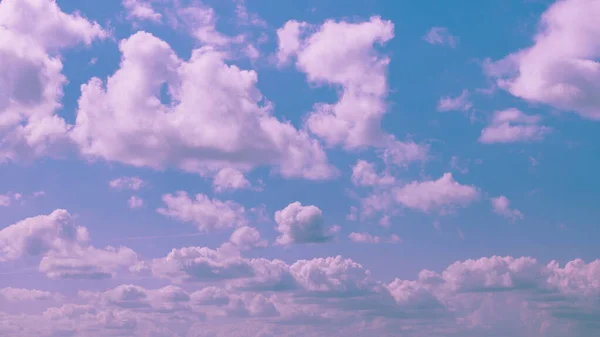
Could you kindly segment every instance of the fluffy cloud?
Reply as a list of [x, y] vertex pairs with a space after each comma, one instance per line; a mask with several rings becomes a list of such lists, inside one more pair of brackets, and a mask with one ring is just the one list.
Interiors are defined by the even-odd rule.
[[204, 231], [242, 226], [247, 224], [246, 212], [243, 206], [232, 201], [221, 201], [217, 199], [211, 199], [207, 196], [203, 194], [197, 194], [193, 200], [184, 192], [180, 191], [175, 194], [165, 194], [162, 199], [166, 206], [157, 210], [160, 214], [185, 222], [191, 222], [195, 224], [199, 230]]
[[468, 185], [462, 185], [455, 181], [451, 173], [445, 173], [442, 177], [436, 180], [432, 180], [419, 182], [415, 181], [399, 188], [394, 191], [394, 197], [397, 202], [408, 208], [419, 210], [425, 212], [429, 212], [435, 210], [447, 211], [453, 207], [468, 205], [479, 197], [479, 191], [476, 187]]
[[0, 85], [3, 89], [0, 93], [0, 162], [10, 160], [23, 160], [54, 153], [52, 150], [66, 143], [68, 126], [62, 118], [55, 114], [59, 107], [66, 79], [61, 73], [63, 65], [58, 53], [63, 49], [80, 44], [90, 45], [93, 40], [105, 38], [108, 34], [97, 24], [89, 21], [77, 14], [67, 14], [62, 12], [55, 1], [45, 0], [5, 0], [0, 3]]
[[527, 115], [516, 109], [512, 108], [510, 109], [495, 112], [489, 126], [482, 130], [479, 142], [488, 144], [493, 143], [507, 143], [531, 141], [538, 141], [542, 139], [553, 130], [547, 126], [540, 125], [541, 120], [541, 116], [537, 115]]
[[264, 247], [267, 245], [267, 241], [262, 239], [257, 229], [252, 227], [244, 226], [237, 229], [231, 234], [230, 238], [230, 242], [236, 246], [242, 249], [247, 249], [255, 247]]
[[214, 176], [213, 183], [213, 187], [216, 192], [222, 192], [228, 190], [232, 190], [249, 188], [251, 185], [250, 183], [239, 170], [234, 169], [230, 168], [223, 168]]
[[161, 14], [156, 12], [148, 0], [123, 0], [122, 4], [127, 11], [127, 15], [128, 19], [133, 20], [147, 20], [155, 22], [161, 22], [162, 18]]
[[442, 97], [438, 103], [437, 110], [441, 112], [454, 111], [467, 111], [471, 109], [473, 105], [469, 99], [469, 94], [468, 90], [463, 90], [461, 94], [456, 97], [452, 97], [448, 96]]
[[342, 146], [347, 149], [357, 149], [372, 146], [381, 149], [393, 147], [395, 151], [390, 151], [388, 155], [396, 154], [395, 162], [402, 164], [417, 160], [425, 160], [427, 148], [412, 142], [403, 143], [381, 130], [381, 122], [387, 110], [385, 101], [388, 91], [386, 74], [389, 58], [383, 55], [376, 49], [394, 37], [394, 24], [375, 16], [368, 21], [357, 23], [339, 22], [328, 20], [318, 27], [313, 27], [304, 22], [289, 21], [277, 31], [279, 43], [277, 56], [280, 64], [286, 63], [291, 56], [296, 58], [296, 67], [307, 75], [308, 82], [331, 85], [343, 88], [338, 102], [334, 104], [320, 103], [315, 105], [314, 110], [308, 117], [306, 124], [312, 133], [323, 139], [330, 146]]
[[172, 279], [178, 282], [213, 282], [219, 280], [225, 280], [241, 278], [249, 278], [255, 274], [250, 261], [242, 258], [237, 254], [230, 254], [229, 250], [221, 249], [212, 250], [206, 247], [185, 247], [187, 248], [173, 249], [166, 257], [159, 259], [155, 259], [152, 263], [152, 271], [156, 276]]
[[539, 23], [539, 27], [532, 46], [512, 53], [501, 60], [487, 65], [487, 72], [498, 79], [498, 85], [515, 96], [531, 102], [548, 104], [563, 110], [576, 112], [583, 117], [596, 120], [600, 119], [600, 99], [597, 93], [600, 89], [600, 64], [597, 60], [600, 56], [600, 22], [596, 19], [600, 13], [600, 4], [594, 0], [560, 0], [551, 5], [543, 14]]
[[[336, 326], [328, 335], [345, 336], [343, 325], [350, 325], [357, 336], [373, 335], [394, 336], [402, 326], [406, 336], [435, 336], [442, 330], [449, 335], [466, 336], [495, 335], [511, 332], [511, 336], [524, 337], [532, 336], [551, 337], [562, 335], [582, 337], [592, 334], [597, 327], [588, 323], [600, 309], [597, 300], [600, 290], [595, 281], [600, 271], [600, 260], [588, 263], [575, 259], [562, 267], [555, 261], [545, 265], [530, 257], [497, 256], [455, 262], [440, 272], [424, 270], [413, 280], [396, 279], [387, 284], [374, 280], [369, 271], [357, 262], [339, 256], [297, 261], [290, 265], [277, 261], [236, 257], [229, 261], [215, 251], [191, 248], [172, 252], [168, 257], [173, 271], [186, 272], [188, 277], [205, 275], [198, 280], [211, 284], [192, 290], [172, 285], [153, 289], [131, 284], [125, 284], [103, 291], [81, 291], [77, 304], [66, 303], [61, 306], [46, 309], [42, 315], [21, 316], [0, 314], [0, 330], [6, 335], [58, 335], [70, 330], [73, 336], [101, 336], [110, 331], [131, 336], [168, 336], [187, 335], [201, 327], [216, 327], [225, 321], [230, 327], [241, 326], [248, 331], [259, 327], [272, 329], [293, 328], [292, 322], [302, 322], [302, 331], [312, 336], [322, 336], [327, 326]], [[234, 280], [247, 278], [280, 280], [284, 274], [291, 278], [285, 291], [268, 292], [235, 287]], [[9, 295], [13, 301], [46, 299], [55, 295], [42, 291], [18, 289], [3, 289], [0, 293]], [[215, 336], [226, 336], [232, 328], [215, 330]], [[168, 261], [154, 261], [160, 265]]]
[[48, 215], [44, 215], [28, 218], [0, 230], [0, 261], [5, 261], [14, 260], [27, 255], [37, 256], [41, 256], [51, 251], [64, 251], [70, 248], [85, 244], [89, 240], [87, 228], [75, 225], [71, 216], [66, 210], [56, 210]]
[[452, 35], [446, 27], [433, 27], [422, 37], [425, 41], [433, 45], [445, 45], [449, 46], [453, 48], [458, 44], [458, 38]]
[[71, 215], [65, 210], [58, 209], [48, 215], [44, 215], [28, 218], [0, 230], [0, 263], [29, 257], [40, 258], [39, 270], [51, 278], [99, 279], [112, 277], [118, 272], [135, 272], [140, 261], [138, 255], [129, 248], [123, 247], [118, 248], [110, 247], [99, 249], [90, 245], [88, 232], [85, 227], [76, 225]]
[[[71, 134], [84, 155], [141, 167], [163, 168], [174, 167], [190, 172], [213, 174], [224, 168], [247, 170], [260, 165], [273, 165], [282, 176], [321, 179], [330, 177], [336, 172], [327, 162], [327, 158], [319, 143], [304, 132], [296, 130], [291, 124], [279, 121], [272, 114], [271, 105], [266, 102], [256, 87], [257, 75], [255, 71], [247, 71], [225, 64], [223, 54], [208, 46], [194, 50], [189, 61], [182, 61], [167, 43], [146, 32], [139, 32], [118, 44], [122, 55], [121, 67], [105, 82], [95, 77], [83, 86], [75, 125]], [[162, 101], [159, 94], [165, 85], [172, 104]]]
[[499, 196], [491, 199], [491, 204], [494, 212], [499, 214], [513, 221], [519, 219], [523, 218], [523, 214], [518, 210], [510, 208], [510, 203], [509, 199], [504, 196]]
[[284, 245], [303, 243], [316, 243], [328, 241], [333, 238], [327, 235], [327, 231], [325, 227], [322, 212], [318, 207], [312, 205], [308, 206], [304, 206], [299, 202], [295, 202], [290, 204], [283, 209], [275, 212], [275, 220], [277, 224], [276, 230], [282, 234], [276, 239], [276, 243]]
[[385, 174], [381, 175], [377, 174], [374, 164], [368, 162], [363, 160], [359, 160], [355, 165], [352, 170], [352, 174], [351, 179], [353, 184], [360, 186], [368, 186], [389, 185], [395, 183], [395, 177]]

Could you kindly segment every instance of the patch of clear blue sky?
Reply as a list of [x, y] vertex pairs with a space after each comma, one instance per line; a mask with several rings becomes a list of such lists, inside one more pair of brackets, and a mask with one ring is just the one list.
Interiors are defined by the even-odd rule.
[[[556, 114], [547, 107], [529, 105], [500, 91], [491, 96], [473, 95], [478, 119], [474, 122], [460, 112], [438, 113], [435, 107], [440, 96], [457, 95], [464, 89], [486, 88], [489, 84], [477, 63], [487, 57], [496, 59], [530, 44], [539, 16], [550, 2], [513, 0], [463, 1], [269, 1], [247, 0], [248, 11], [258, 14], [267, 21], [269, 42], [259, 47], [264, 56], [273, 53], [276, 47], [274, 30], [290, 19], [319, 23], [329, 18], [359, 21], [376, 14], [395, 23], [395, 38], [382, 49], [392, 57], [389, 71], [391, 107], [383, 128], [402, 139], [409, 133], [416, 141], [431, 141], [434, 158], [423, 167], [415, 166], [400, 175], [403, 180], [419, 179], [423, 176], [437, 178], [450, 169], [450, 158], [455, 155], [470, 162], [468, 174], [454, 173], [458, 182], [475, 185], [491, 196], [505, 194], [526, 218], [513, 224], [492, 212], [488, 201], [484, 199], [451, 216], [425, 215], [408, 210], [394, 219], [388, 231], [373, 222], [350, 222], [345, 218], [350, 206], [356, 203], [347, 197], [344, 189], [350, 189], [350, 167], [358, 158], [375, 158], [369, 151], [358, 155], [332, 150], [330, 160], [344, 172], [339, 179], [320, 183], [298, 180], [284, 180], [261, 168], [249, 175], [251, 180], [262, 177], [267, 185], [263, 192], [241, 191], [216, 197], [235, 200], [248, 208], [266, 204], [270, 215], [294, 201], [316, 205], [323, 210], [328, 224], [342, 225], [340, 240], [331, 244], [288, 248], [270, 247], [252, 254], [289, 261], [320, 256], [344, 255], [368, 266], [378, 278], [387, 279], [395, 277], [413, 278], [422, 267], [437, 270], [456, 260], [494, 255], [533, 256], [544, 261], [555, 259], [563, 262], [578, 257], [586, 259], [597, 257], [600, 250], [597, 245], [600, 191], [598, 144], [599, 124], [582, 120], [571, 114]], [[48, 213], [59, 207], [79, 215], [78, 221], [87, 226], [96, 245], [125, 245], [150, 257], [165, 255], [172, 247], [188, 245], [218, 246], [230, 233], [155, 240], [131, 240], [126, 237], [182, 234], [196, 232], [193, 225], [179, 223], [156, 214], [155, 209], [161, 205], [160, 195], [178, 190], [213, 195], [209, 183], [200, 177], [171, 170], [161, 172], [102, 162], [90, 163], [74, 158], [60, 160], [44, 159], [29, 165], [1, 165], [0, 193], [10, 191], [30, 193], [37, 190], [47, 191], [47, 197], [20, 207], [2, 209], [2, 226], [36, 214]], [[241, 67], [257, 69], [260, 89], [276, 106], [275, 113], [298, 125], [315, 102], [335, 100], [333, 88], [311, 88], [303, 76], [291, 67], [281, 70], [263, 61], [252, 65], [242, 61]], [[487, 118], [493, 111], [511, 107], [544, 115], [546, 123], [557, 130], [541, 144], [483, 145], [475, 142]], [[78, 48], [65, 54], [64, 71], [68, 79], [61, 114], [70, 121], [74, 119], [80, 85], [95, 75], [104, 79], [117, 69], [120, 57], [116, 41], [104, 41], [88, 49]], [[144, 24], [136, 28], [122, 21], [112, 19], [110, 24], [118, 41], [138, 29], [148, 30], [168, 42], [185, 59], [195, 44], [190, 37], [166, 27]], [[59, 5], [68, 13], [78, 8], [84, 15], [105, 25], [120, 12], [118, 1], [58, 0]], [[130, 211], [125, 201], [132, 193], [109, 190], [108, 180], [125, 175], [138, 175], [152, 185], [137, 194], [147, 202], [142, 210]], [[352, 230], [382, 235], [397, 234], [405, 240], [401, 245], [356, 245], [345, 238]], [[421, 38], [431, 26], [443, 26], [461, 39], [456, 49], [426, 44]], [[227, 3], [212, 1], [220, 20], [217, 27], [226, 34], [240, 32], [233, 19], [233, 7]], [[273, 223], [255, 225], [271, 241], [276, 236]], [[435, 230], [433, 224], [437, 220], [441, 224], [441, 234]], [[529, 157], [535, 157], [539, 165], [532, 168]], [[465, 234], [463, 241], [456, 232], [459, 228]], [[472, 164], [477, 158], [483, 161], [480, 165]], [[94, 65], [89, 64], [92, 58], [98, 58]]]

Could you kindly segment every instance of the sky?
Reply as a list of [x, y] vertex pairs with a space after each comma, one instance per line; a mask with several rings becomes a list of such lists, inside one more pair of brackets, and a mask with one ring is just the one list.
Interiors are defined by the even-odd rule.
[[485, 1], [293, 0], [0, 0], [0, 336], [163, 337], [379, 336], [424, 337], [588, 337], [600, 334], [600, 227], [599, 131], [600, 126], [600, 0], [491, 0]]

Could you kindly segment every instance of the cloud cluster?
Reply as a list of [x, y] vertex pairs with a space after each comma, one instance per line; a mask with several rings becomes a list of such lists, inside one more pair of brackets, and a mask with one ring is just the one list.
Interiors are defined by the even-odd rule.
[[66, 210], [58, 209], [47, 215], [42, 215], [25, 219], [0, 230], [0, 262], [5, 262], [32, 258], [39, 261], [39, 271], [51, 278], [82, 279], [96, 279], [111, 278], [120, 272], [128, 273], [136, 268], [140, 257], [132, 250], [126, 247], [108, 247], [100, 249], [91, 245], [87, 228], [75, 224], [73, 217]]
[[63, 94], [63, 87], [67, 80], [62, 73], [63, 66], [59, 52], [78, 45], [89, 45], [95, 40], [107, 38], [107, 33], [97, 23], [91, 22], [77, 14], [67, 14], [61, 11], [56, 2], [44, 0], [5, 0], [0, 3], [0, 85], [2, 89], [0, 93], [0, 163], [6, 161], [27, 160], [44, 155], [55, 154], [59, 146], [67, 143], [68, 124], [56, 113], [61, 106], [60, 100]]
[[329, 327], [336, 327], [329, 335], [345, 336], [345, 327], [351, 326], [357, 336], [377, 333], [383, 336], [393, 336], [401, 326], [405, 336], [435, 336], [442, 330], [448, 335], [472, 336], [509, 333], [518, 337], [532, 336], [551, 337], [562, 335], [582, 337], [600, 328], [589, 319], [599, 312], [598, 299], [600, 289], [594, 281], [600, 271], [600, 261], [587, 262], [574, 260], [561, 267], [556, 261], [545, 265], [530, 257], [495, 256], [474, 260], [456, 261], [440, 272], [424, 270], [413, 280], [396, 279], [388, 283], [375, 280], [367, 269], [354, 261], [339, 256], [297, 261], [289, 265], [279, 260], [251, 259], [201, 247], [189, 247], [171, 251], [167, 257], [151, 261], [154, 275], [180, 284], [153, 288], [127, 283], [101, 291], [80, 291], [76, 299], [38, 290], [7, 288], [0, 290], [0, 296], [11, 301], [53, 301], [57, 306], [49, 306], [40, 314], [17, 315], [0, 314], [0, 331], [11, 337], [18, 331], [27, 336], [42, 332], [58, 335], [66, 330], [73, 336], [99, 336], [109, 331], [135, 336], [165, 336], [188, 335], [200, 327], [213, 329], [214, 336], [225, 336], [243, 323], [245, 329], [263, 331], [265, 336], [275, 336], [274, 332], [285, 326], [295, 331], [291, 322], [302, 322], [302, 331], [310, 336], [322, 336]]
[[[311, 179], [324, 179], [332, 176], [335, 170], [328, 164], [325, 153], [317, 141], [304, 132], [296, 129], [290, 124], [280, 121], [272, 115], [272, 108], [256, 88], [257, 74], [225, 63], [223, 54], [208, 45], [194, 50], [189, 61], [181, 60], [166, 42], [146, 32], [138, 32], [119, 43], [122, 59], [120, 68], [105, 82], [98, 78], [93, 78], [83, 86], [75, 125], [71, 134], [84, 155], [141, 167], [162, 168], [171, 167], [202, 174], [215, 174], [226, 167], [245, 171], [260, 165], [273, 165], [280, 174], [286, 177], [301, 177]], [[161, 100], [160, 91], [166, 86], [171, 103]]]

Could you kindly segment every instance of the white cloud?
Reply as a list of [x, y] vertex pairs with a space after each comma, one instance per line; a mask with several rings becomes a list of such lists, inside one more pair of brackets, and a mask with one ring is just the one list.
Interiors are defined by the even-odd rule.
[[35, 157], [52, 154], [66, 144], [66, 134], [68, 127], [64, 120], [55, 113], [61, 106], [60, 101], [66, 79], [61, 73], [63, 65], [58, 52], [66, 48], [81, 44], [90, 45], [94, 40], [106, 38], [107, 34], [98, 24], [89, 21], [77, 14], [67, 14], [62, 12], [55, 1], [43, 0], [5, 0], [0, 3], [0, 85], [3, 89], [0, 93], [0, 162], [31, 159]]
[[470, 110], [473, 106], [472, 102], [469, 99], [469, 94], [468, 90], [463, 90], [461, 94], [456, 97], [452, 97], [448, 96], [442, 97], [438, 103], [437, 110], [441, 112], [454, 111], [466, 111]]
[[552, 128], [540, 125], [541, 119], [540, 115], [526, 115], [519, 110], [514, 108], [504, 110], [495, 112], [492, 120], [488, 126], [482, 130], [479, 142], [488, 144], [495, 143], [508, 143], [517, 142], [538, 141], [542, 140], [546, 135], [552, 131]]
[[123, 0], [122, 3], [127, 11], [127, 15], [128, 19], [133, 20], [147, 20], [155, 22], [161, 22], [162, 18], [161, 14], [156, 12], [152, 7], [151, 3], [147, 0]]
[[163, 195], [162, 199], [166, 206], [157, 210], [160, 214], [185, 222], [192, 222], [202, 231], [206, 231], [247, 225], [248, 221], [246, 217], [245, 208], [241, 205], [232, 201], [223, 201], [216, 199], [211, 199], [207, 196], [203, 194], [197, 194], [194, 199], [190, 198], [187, 193], [179, 191], [175, 194], [169, 194]]
[[75, 225], [71, 216], [66, 210], [59, 209], [48, 215], [44, 215], [28, 218], [0, 230], [0, 261], [8, 261], [17, 259], [27, 255], [37, 256], [41, 256], [51, 251], [64, 251], [72, 247], [85, 244], [89, 241], [87, 228]]
[[250, 187], [252, 185], [250, 183], [239, 170], [234, 169], [230, 168], [223, 168], [214, 176], [213, 181], [213, 187], [216, 192], [223, 192], [227, 190], [245, 189]]
[[107, 247], [103, 249], [99, 249], [90, 245], [87, 228], [75, 224], [73, 218], [66, 210], [58, 209], [47, 215], [42, 215], [25, 219], [0, 230], [0, 262], [12, 261], [29, 257], [40, 258], [39, 271], [52, 278], [99, 279], [114, 277], [117, 272], [137, 272], [139, 257], [134, 251], [126, 247]]
[[[300, 177], [310, 179], [326, 179], [337, 171], [328, 164], [326, 155], [320, 145], [305, 132], [297, 130], [289, 123], [280, 122], [272, 114], [272, 108], [264, 99], [256, 87], [257, 75], [255, 71], [247, 71], [225, 64], [223, 54], [210, 47], [204, 47], [194, 50], [188, 63], [179, 59], [167, 43], [146, 32], [139, 32], [118, 44], [122, 55], [121, 67], [104, 83], [96, 77], [83, 85], [75, 126], [71, 134], [85, 156], [119, 162], [135, 166], [157, 168], [174, 167], [189, 172], [213, 174], [224, 168], [232, 168], [244, 171], [263, 165], [272, 165], [278, 173], [285, 177]], [[163, 85], [168, 85], [168, 92], [175, 104], [164, 104], [158, 97]]]
[[312, 205], [308, 206], [304, 206], [299, 202], [295, 202], [290, 204], [283, 209], [275, 212], [275, 220], [277, 224], [276, 230], [282, 234], [276, 239], [276, 243], [283, 245], [307, 243], [316, 243], [329, 241], [333, 238], [327, 235], [322, 212], [318, 207]]
[[530, 102], [547, 104], [563, 110], [576, 112], [585, 118], [596, 120], [600, 119], [600, 99], [597, 94], [600, 89], [600, 31], [600, 22], [596, 19], [600, 14], [600, 4], [595, 0], [561, 0], [554, 3], [542, 14], [532, 46], [510, 54], [500, 61], [489, 63], [486, 68], [487, 73], [497, 78], [498, 85], [512, 94]]
[[361, 243], [380, 243], [382, 239], [378, 236], [374, 236], [368, 233], [363, 233], [351, 232], [348, 237], [351, 241]]
[[394, 197], [397, 202], [408, 208], [415, 209], [425, 212], [430, 212], [435, 210], [442, 211], [446, 211], [454, 207], [461, 206], [466, 206], [478, 198], [480, 194], [476, 187], [468, 185], [463, 185], [455, 181], [451, 173], [446, 173], [437, 180], [431, 180], [419, 182], [415, 181], [394, 190]]
[[519, 219], [523, 218], [523, 214], [518, 210], [510, 208], [510, 200], [504, 196], [499, 196], [491, 199], [491, 204], [494, 212], [499, 214], [513, 221]]
[[28, 301], [38, 301], [57, 300], [62, 297], [58, 294], [52, 293], [47, 291], [43, 291], [34, 289], [29, 289], [8, 287], [0, 289], [0, 296], [3, 300], [11, 302]]
[[243, 39], [243, 36], [233, 37], [227, 36], [221, 33], [216, 30], [216, 24], [217, 18], [214, 9], [205, 6], [191, 5], [193, 6], [183, 7], [177, 10], [178, 14], [186, 24], [194, 37], [204, 44], [216, 46], [226, 46], [238, 39]]
[[[0, 313], [0, 325], [7, 336], [59, 335], [67, 331], [76, 332], [76, 336], [103, 336], [108, 332], [131, 336], [204, 336], [208, 332], [215, 336], [223, 337], [242, 333], [260, 336], [278, 336], [291, 332], [298, 335], [321, 336], [395, 336], [401, 327], [410, 336], [437, 336], [440, 330], [449, 335], [474, 337], [486, 334], [524, 337], [533, 335], [543, 337], [567, 336], [582, 337], [592, 335], [596, 327], [588, 323], [600, 309], [596, 300], [600, 290], [595, 281], [600, 271], [600, 261], [572, 260], [562, 267], [555, 261], [545, 265], [530, 257], [495, 256], [454, 262], [440, 272], [422, 270], [415, 279], [396, 279], [387, 284], [375, 280], [368, 269], [354, 261], [340, 256], [302, 260], [289, 264], [277, 260], [249, 259], [201, 247], [189, 247], [172, 251], [167, 257], [154, 260], [153, 268], [157, 275], [174, 281], [201, 282], [193, 287], [170, 285], [158, 288], [149, 288], [127, 283], [102, 291], [80, 291], [77, 304], [66, 302], [60, 306], [47, 308], [42, 314], [15, 315]], [[2, 293], [12, 294], [13, 301], [45, 299], [55, 294], [18, 289]]]
[[401, 142], [381, 129], [381, 122], [387, 110], [386, 98], [388, 93], [386, 73], [390, 57], [381, 55], [377, 47], [385, 44], [394, 37], [394, 26], [392, 22], [373, 16], [369, 21], [358, 23], [339, 22], [328, 20], [318, 27], [313, 27], [305, 23], [289, 21], [278, 31], [279, 47], [277, 55], [280, 64], [286, 63], [290, 57], [295, 56], [297, 68], [306, 74], [310, 83], [331, 85], [342, 88], [338, 103], [333, 104], [321, 103], [315, 105], [314, 110], [308, 117], [306, 125], [311, 132], [321, 138], [330, 146], [342, 146], [346, 149], [359, 149], [372, 146], [382, 150], [391, 147], [395, 148], [388, 155], [396, 154], [395, 162], [403, 164], [413, 161], [424, 160], [427, 147], [410, 142]]
[[267, 241], [262, 239], [257, 229], [253, 227], [243, 226], [238, 228], [231, 234], [230, 238], [230, 242], [236, 246], [242, 249], [248, 249], [256, 247], [263, 247], [267, 246]]
[[368, 162], [363, 160], [358, 160], [352, 170], [352, 175], [351, 179], [354, 184], [358, 186], [371, 186], [386, 185], [390, 185], [395, 183], [395, 178], [387, 174], [379, 175], [375, 170], [374, 164]]
[[446, 45], [455, 48], [458, 42], [458, 38], [452, 35], [446, 27], [437, 27], [433, 26], [422, 38], [427, 42], [433, 45]]
[[146, 182], [138, 177], [120, 177], [109, 182], [109, 187], [117, 189], [126, 189], [135, 191], [139, 190], [146, 185]]

